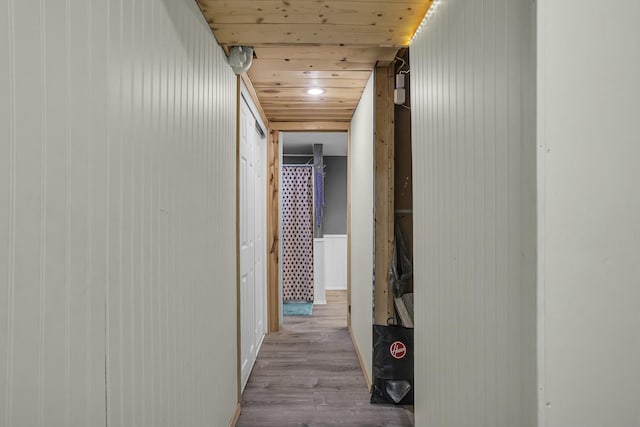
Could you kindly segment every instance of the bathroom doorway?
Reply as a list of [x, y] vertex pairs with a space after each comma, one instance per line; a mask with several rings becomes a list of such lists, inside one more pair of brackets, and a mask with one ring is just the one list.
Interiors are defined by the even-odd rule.
[[282, 264], [281, 280], [283, 315], [312, 315], [313, 308], [327, 304], [327, 294], [333, 294], [337, 300], [343, 299], [346, 306], [347, 280], [347, 148], [348, 132], [282, 132], [281, 137], [282, 157], [281, 180], [281, 208]]

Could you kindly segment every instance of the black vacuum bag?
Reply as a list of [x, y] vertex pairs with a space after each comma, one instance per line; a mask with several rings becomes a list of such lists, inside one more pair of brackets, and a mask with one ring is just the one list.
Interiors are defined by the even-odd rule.
[[399, 405], [406, 405], [413, 404], [414, 398], [414, 374], [413, 329], [396, 326], [373, 325], [373, 382], [371, 398], [371, 403], [379, 403]]

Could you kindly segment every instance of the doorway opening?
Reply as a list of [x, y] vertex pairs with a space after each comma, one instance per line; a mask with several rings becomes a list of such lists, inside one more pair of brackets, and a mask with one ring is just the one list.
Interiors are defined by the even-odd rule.
[[325, 312], [340, 316], [341, 325], [347, 327], [347, 154], [348, 132], [281, 132], [282, 157], [280, 179], [281, 196], [280, 201], [281, 222], [280, 227], [282, 260], [280, 277], [281, 303], [284, 323], [301, 321], [298, 317], [321, 318]]

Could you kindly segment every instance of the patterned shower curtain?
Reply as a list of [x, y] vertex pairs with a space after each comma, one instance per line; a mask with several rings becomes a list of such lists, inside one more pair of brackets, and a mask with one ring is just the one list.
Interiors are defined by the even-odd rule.
[[312, 167], [302, 167], [282, 166], [283, 175], [282, 194], [283, 206], [282, 210], [283, 230], [282, 242], [283, 248], [283, 298], [285, 302], [292, 301], [313, 301], [314, 295], [313, 272], [313, 218]]

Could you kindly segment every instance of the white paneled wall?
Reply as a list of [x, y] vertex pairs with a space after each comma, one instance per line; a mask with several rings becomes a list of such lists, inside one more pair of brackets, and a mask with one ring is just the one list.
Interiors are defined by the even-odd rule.
[[536, 425], [536, 254], [535, 81], [534, 4], [529, 0], [444, 0], [411, 46], [411, 64], [414, 206], [415, 344], [416, 425], [423, 427], [530, 427]]
[[314, 304], [326, 304], [326, 261], [325, 238], [313, 238], [313, 262], [314, 284]]
[[331, 235], [325, 234], [323, 238], [314, 238], [314, 304], [326, 304], [326, 290], [347, 290], [347, 235]]
[[540, 425], [550, 427], [640, 427], [640, 188], [640, 25], [640, 1], [620, 0], [603, 9], [602, 4], [592, 0], [576, 4], [546, 0], [538, 0], [538, 72], [539, 264], [540, 325], [539, 346]]
[[371, 76], [353, 116], [350, 129], [349, 169], [350, 177], [350, 191], [351, 263], [351, 325], [355, 342], [364, 360], [366, 369], [371, 377], [372, 361], [373, 288], [373, 247], [374, 219], [373, 215], [374, 203], [373, 195], [374, 175], [374, 137], [373, 133], [374, 113], [374, 89], [373, 76]]
[[213, 426], [226, 426], [237, 400], [236, 357], [235, 194], [236, 80], [193, 0], [134, 0], [130, 1], [68, 0], [24, 1], [0, 0], [0, 259], [0, 426]]
[[347, 290], [347, 235], [329, 235], [325, 234], [325, 253], [324, 257], [325, 261], [325, 286], [326, 290]]

